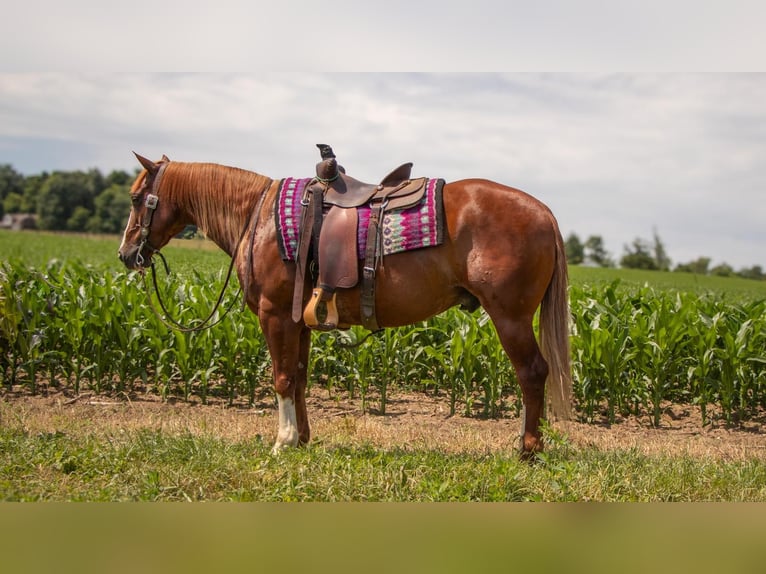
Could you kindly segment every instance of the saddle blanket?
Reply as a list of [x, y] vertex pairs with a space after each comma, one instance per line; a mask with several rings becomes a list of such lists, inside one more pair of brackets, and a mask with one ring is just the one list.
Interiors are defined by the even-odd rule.
[[[426, 183], [426, 192], [420, 203], [410, 208], [384, 213], [381, 229], [383, 256], [419, 248], [439, 245], [443, 242], [444, 226], [444, 217], [442, 199], [443, 179], [428, 179]], [[303, 192], [313, 178], [286, 178], [281, 181], [275, 208], [275, 218], [280, 255], [284, 261], [295, 261], [298, 245]], [[358, 208], [359, 223], [357, 233], [357, 251], [359, 259], [364, 259], [371, 208], [367, 205]]]

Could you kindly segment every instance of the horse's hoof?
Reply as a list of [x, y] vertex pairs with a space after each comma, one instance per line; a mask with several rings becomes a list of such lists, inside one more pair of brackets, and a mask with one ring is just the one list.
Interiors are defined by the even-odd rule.
[[280, 455], [289, 448], [289, 445], [276, 443], [272, 448], [271, 451], [271, 455], [276, 457]]
[[543, 451], [539, 450], [531, 451], [523, 450], [519, 450], [519, 456], [520, 460], [526, 463], [530, 464], [534, 464], [539, 463], [540, 459], [538, 455]]
[[543, 445], [542, 440], [533, 436], [527, 437], [526, 438], [522, 436], [520, 440], [519, 451], [519, 456], [522, 461], [533, 463], [538, 461], [538, 457], [537, 455], [543, 451]]

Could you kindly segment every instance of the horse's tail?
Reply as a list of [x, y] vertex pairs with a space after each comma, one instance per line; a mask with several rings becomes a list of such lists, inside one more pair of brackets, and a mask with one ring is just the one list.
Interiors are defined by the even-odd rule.
[[540, 312], [539, 333], [542, 353], [548, 364], [549, 372], [547, 381], [548, 397], [553, 416], [559, 420], [572, 420], [572, 383], [570, 357], [569, 330], [568, 273], [564, 243], [555, 217], [551, 214], [555, 237], [556, 259], [553, 274], [542, 301]]

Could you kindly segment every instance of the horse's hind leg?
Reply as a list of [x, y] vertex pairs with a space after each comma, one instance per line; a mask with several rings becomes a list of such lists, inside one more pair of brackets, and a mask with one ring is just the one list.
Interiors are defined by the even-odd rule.
[[542, 355], [535, 337], [531, 317], [520, 319], [509, 319], [492, 317], [501, 342], [515, 369], [522, 392], [524, 408], [521, 437], [521, 448], [522, 456], [529, 457], [543, 448], [539, 426], [544, 407], [544, 393], [545, 383], [548, 373], [548, 366]]

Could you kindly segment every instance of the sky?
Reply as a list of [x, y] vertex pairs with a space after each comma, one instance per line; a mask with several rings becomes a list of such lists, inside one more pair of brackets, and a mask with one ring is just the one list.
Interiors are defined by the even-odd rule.
[[[766, 74], [760, 73], [766, 46], [760, 27], [766, 9], [755, 2], [731, 0], [725, 13], [706, 8], [706, 2], [648, 2], [641, 10], [616, 2], [583, 1], [591, 10], [573, 9], [570, 2], [515, 3], [477, 0], [470, 12], [428, 11], [440, 3], [391, 1], [385, 10], [356, 3], [332, 11], [338, 3], [304, 3], [299, 20], [267, 3], [251, 2], [241, 9], [267, 18], [232, 18], [236, 2], [221, 0], [230, 13], [179, 12], [172, 2], [115, 4], [110, 22], [81, 0], [50, 4], [44, 23], [34, 19], [35, 3], [26, 3], [0, 27], [0, 161], [27, 175], [44, 171], [89, 169], [133, 171], [139, 166], [131, 152], [183, 161], [211, 161], [252, 170], [272, 177], [311, 176], [319, 156], [315, 143], [330, 143], [350, 175], [373, 182], [401, 163], [414, 161], [413, 175], [453, 179], [484, 177], [525, 190], [552, 207], [564, 234], [600, 235], [615, 260], [635, 238], [651, 239], [656, 230], [675, 265], [702, 256], [740, 268], [766, 264]], [[369, 46], [385, 42], [383, 59]], [[47, 43], [32, 42], [31, 35], [47, 37]], [[189, 30], [205, 30], [204, 41]], [[212, 57], [202, 46], [218, 48]]]

